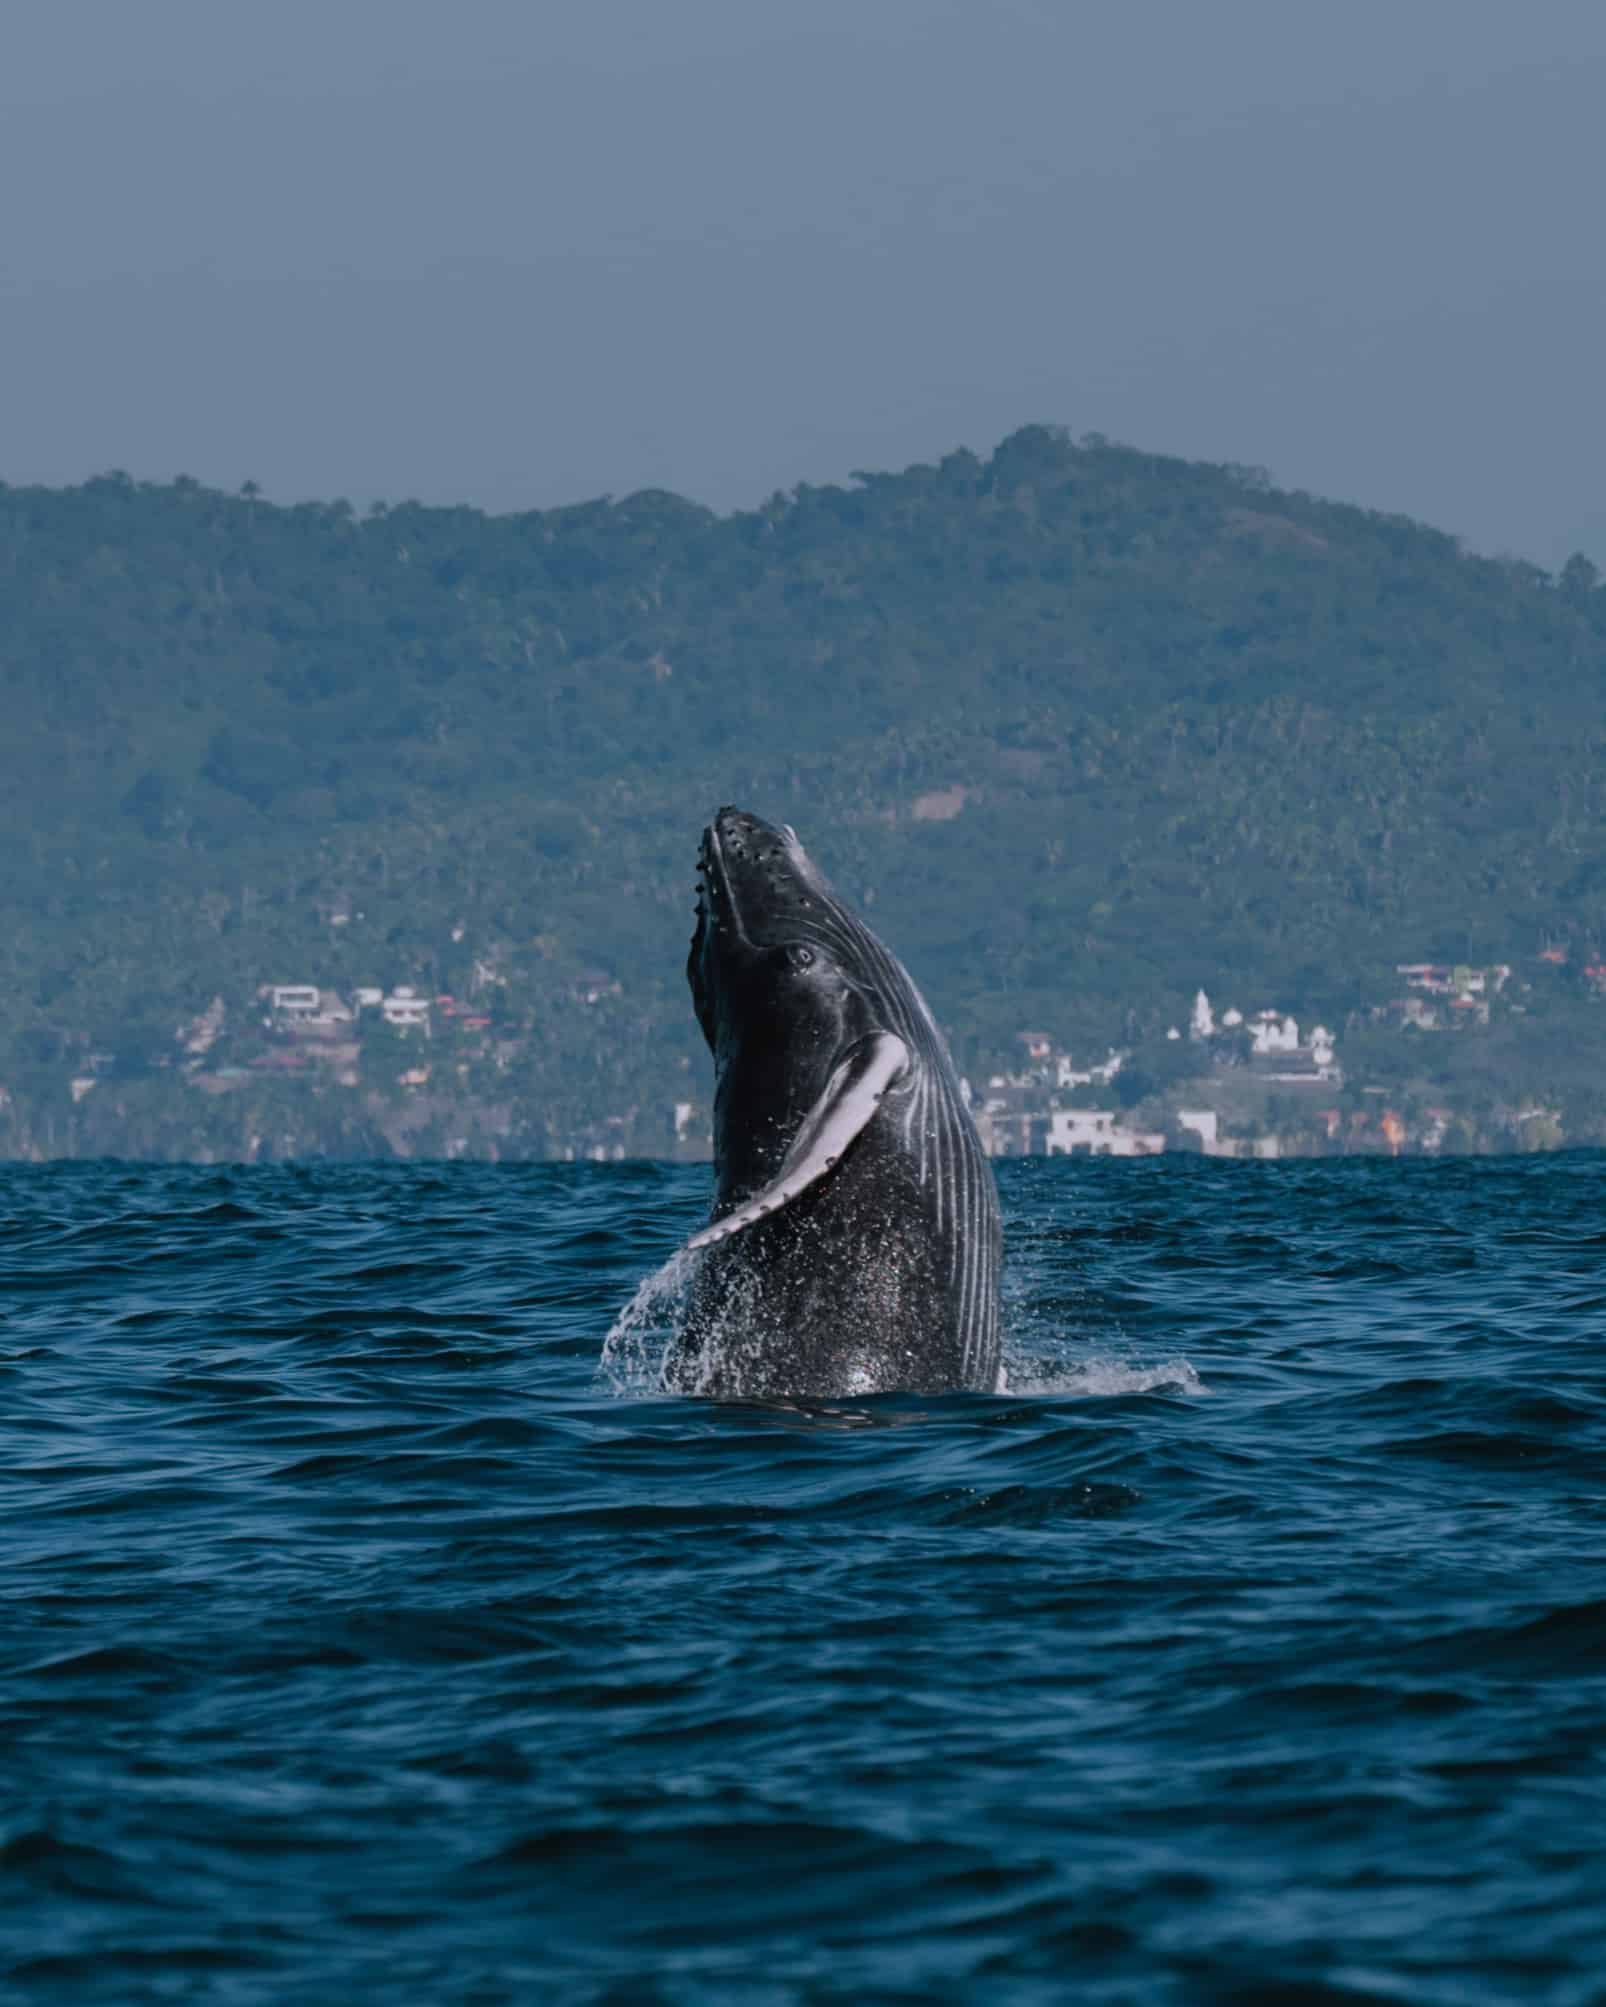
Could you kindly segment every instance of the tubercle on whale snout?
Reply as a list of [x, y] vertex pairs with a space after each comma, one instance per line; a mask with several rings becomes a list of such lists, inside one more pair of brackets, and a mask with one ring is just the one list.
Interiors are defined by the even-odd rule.
[[754, 946], [779, 944], [779, 933], [804, 915], [816, 916], [821, 902], [806, 852], [791, 825], [773, 826], [734, 809], [723, 809], [703, 832], [698, 855], [699, 889], [716, 929], [724, 920], [734, 923], [738, 934]]

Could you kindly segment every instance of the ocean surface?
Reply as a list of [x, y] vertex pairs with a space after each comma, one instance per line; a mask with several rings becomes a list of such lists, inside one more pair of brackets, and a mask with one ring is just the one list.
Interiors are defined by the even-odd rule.
[[652, 1291], [602, 1356], [620, 1310], [704, 1213], [707, 1170], [656, 1167], [0, 1167], [0, 2001], [578, 2001], [1590, 2002], [1606, 2001], [1606, 1158], [1578, 1156], [1434, 1163], [1006, 1163], [1008, 1390], [997, 1396], [725, 1407], [655, 1393]]

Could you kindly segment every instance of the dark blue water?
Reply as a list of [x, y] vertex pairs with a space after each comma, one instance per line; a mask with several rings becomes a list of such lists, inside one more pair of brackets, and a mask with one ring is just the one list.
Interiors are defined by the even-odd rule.
[[793, 1411], [619, 1394], [597, 1378], [602, 1341], [623, 1301], [701, 1214], [707, 1173], [649, 1167], [179, 1170], [92, 1166], [0, 1170], [0, 1999], [597, 2001], [1600, 2002], [1606, 1984], [1606, 1160], [1572, 1157], [1434, 1165], [1024, 1164], [1005, 1166], [1013, 1390], [1000, 1398], [887, 1399]]

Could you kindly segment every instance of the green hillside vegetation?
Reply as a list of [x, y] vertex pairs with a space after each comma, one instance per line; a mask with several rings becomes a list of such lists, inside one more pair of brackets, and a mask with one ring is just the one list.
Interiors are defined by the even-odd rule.
[[[401, 984], [483, 999], [495, 1026], [450, 1066], [507, 1146], [536, 1150], [613, 1111], [638, 1148], [669, 1139], [671, 1102], [707, 1093], [682, 975], [699, 826], [726, 799], [787, 819], [916, 970], [971, 1069], [1003, 1061], [1020, 1026], [1044, 1025], [1077, 1049], [1155, 1037], [1194, 993], [1321, 1014], [1332, 1024], [1386, 995], [1398, 960], [1510, 961], [1557, 941], [1583, 955], [1606, 940], [1606, 592], [1581, 556], [1556, 579], [1527, 563], [1478, 557], [1418, 523], [1277, 490], [1255, 469], [1187, 463], [1034, 426], [994, 452], [778, 495], [756, 512], [721, 517], [662, 491], [513, 517], [405, 503], [358, 517], [346, 503], [271, 506], [257, 495], [107, 476], [73, 489], [0, 488], [0, 1090], [0, 1149], [227, 1150], [245, 1125], [290, 1149], [385, 1147], [371, 1099], [281, 1079], [207, 1101], [171, 1074], [176, 1028], [221, 994], [230, 1026], [210, 1065], [260, 1021], [249, 1000], [262, 983]], [[1532, 1091], [1582, 1092], [1606, 1016], [1580, 995], [1576, 1011], [1538, 1015], [1517, 1061]], [[66, 1079], [90, 1052], [119, 1090], [71, 1102]], [[1459, 1040], [1454, 1066], [1478, 1066], [1479, 1041]]]

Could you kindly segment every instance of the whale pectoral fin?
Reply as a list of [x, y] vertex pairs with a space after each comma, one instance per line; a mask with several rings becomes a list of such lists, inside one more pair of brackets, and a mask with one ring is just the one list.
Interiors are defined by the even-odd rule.
[[773, 1182], [737, 1209], [691, 1237], [686, 1246], [693, 1251], [725, 1238], [780, 1208], [826, 1174], [873, 1117], [887, 1088], [907, 1070], [910, 1054], [902, 1038], [882, 1031], [857, 1042], [834, 1070], [820, 1098], [804, 1120]]

